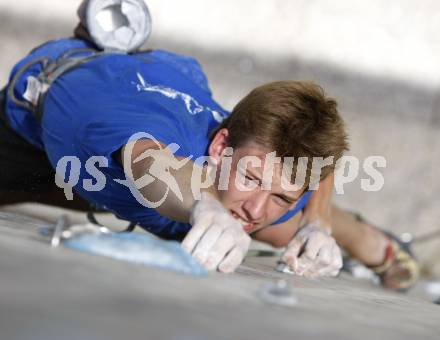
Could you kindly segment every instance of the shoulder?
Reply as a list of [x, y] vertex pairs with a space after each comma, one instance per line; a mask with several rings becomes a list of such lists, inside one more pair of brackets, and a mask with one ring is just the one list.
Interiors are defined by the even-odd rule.
[[168, 51], [162, 50], [155, 50], [145, 54], [145, 56], [158, 60], [165, 63], [169, 66], [172, 67], [188, 78], [197, 85], [205, 91], [211, 94], [211, 91], [208, 84], [208, 80], [199, 62], [194, 58], [190, 56], [184, 55], [179, 54]]

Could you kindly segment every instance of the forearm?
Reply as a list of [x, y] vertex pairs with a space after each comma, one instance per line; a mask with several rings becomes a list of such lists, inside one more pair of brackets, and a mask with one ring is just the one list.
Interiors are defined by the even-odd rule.
[[[155, 208], [160, 214], [176, 221], [187, 222], [189, 221], [190, 211], [195, 202], [194, 198], [191, 191], [191, 176], [194, 164], [189, 162], [181, 168], [177, 170], [169, 170], [176, 182], [182, 197], [178, 197], [175, 191], [170, 190], [169, 184], [161, 180], [157, 179], [146, 187], [138, 188], [143, 197], [150, 202], [159, 202], [162, 198], [165, 201]], [[134, 168], [133, 172], [135, 179], [141, 178], [143, 175], [148, 174], [151, 166], [151, 162], [145, 162], [145, 163]]]
[[[174, 156], [162, 148], [162, 150], [152, 145], [150, 141], [139, 141], [132, 147], [131, 152], [130, 163], [124, 162], [124, 170], [128, 165], [131, 166], [131, 171], [126, 171], [127, 174], [131, 174], [132, 179], [141, 194], [147, 202], [158, 202], [164, 200], [155, 209], [162, 215], [176, 221], [189, 222], [189, 218], [191, 210], [196, 200], [195, 193], [199, 193], [203, 191], [209, 191], [212, 195], [217, 196], [214, 186], [202, 187], [201, 181], [192, 181], [193, 173], [201, 174], [203, 179], [207, 174], [207, 168], [195, 164], [190, 160], [185, 163], [180, 164], [174, 169], [168, 164], [175, 164], [185, 159]], [[154, 156], [146, 157], [142, 160], [136, 161], [146, 150], [154, 150]], [[161, 178], [156, 174], [158, 173], [167, 175]], [[127, 151], [129, 146], [126, 146], [123, 151]]]
[[308, 223], [316, 223], [320, 225], [324, 228], [331, 232], [332, 219], [331, 212], [331, 202], [334, 183], [334, 174], [332, 173], [320, 182], [319, 188], [313, 192], [309, 201], [304, 210], [301, 225], [304, 225]]

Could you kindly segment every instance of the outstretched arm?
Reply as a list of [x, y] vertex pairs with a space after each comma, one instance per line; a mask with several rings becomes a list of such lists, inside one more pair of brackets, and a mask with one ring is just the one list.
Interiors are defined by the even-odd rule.
[[309, 277], [330, 276], [334, 276], [338, 274], [342, 264], [342, 259], [341, 252], [335, 240], [331, 235], [331, 201], [334, 179], [334, 175], [331, 174], [321, 181], [319, 188], [313, 193], [310, 201], [307, 205], [300, 223], [300, 228], [288, 245], [286, 250], [282, 258], [295, 273]]
[[296, 274], [312, 277], [332, 275], [331, 276], [337, 275], [342, 265], [342, 259], [340, 250], [331, 234], [332, 219], [331, 218], [331, 199], [333, 187], [333, 175], [329, 175], [324, 180], [320, 182], [319, 188], [312, 194], [311, 198], [303, 212], [295, 216], [282, 224], [271, 226], [258, 232], [253, 235], [254, 238], [271, 244], [276, 247], [286, 247], [286, 250], [282, 258]]
[[[160, 214], [173, 220], [191, 223], [192, 227], [181, 245], [201, 264], [208, 270], [213, 270], [217, 269], [224, 272], [233, 272], [242, 261], [248, 249], [250, 242], [250, 237], [246, 234], [241, 225], [223, 206], [218, 199], [218, 193], [213, 185], [207, 187], [201, 186], [201, 181], [193, 180], [193, 171], [197, 171], [203, 177], [208, 175], [208, 168], [200, 166], [191, 161], [176, 163], [176, 157], [162, 145], [150, 140], [142, 140], [126, 145], [122, 150], [120, 160], [124, 167], [125, 173], [131, 176], [135, 183], [149, 183], [144, 186], [140, 185], [138, 189], [142, 196], [150, 202], [157, 202], [164, 199], [162, 204], [155, 208]], [[201, 199], [196, 201], [193, 192], [201, 192]], [[161, 179], [155, 177], [162, 172], [167, 174]], [[177, 168], [170, 165], [182, 164]], [[171, 188], [171, 183], [175, 184], [176, 188]], [[162, 180], [168, 177], [168, 181]]]

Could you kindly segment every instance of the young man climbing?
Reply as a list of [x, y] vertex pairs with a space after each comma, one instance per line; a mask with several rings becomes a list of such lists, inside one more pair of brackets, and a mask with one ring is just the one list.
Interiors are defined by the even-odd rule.
[[[351, 255], [377, 272], [386, 286], [398, 289], [408, 288], [417, 278], [417, 263], [398, 243], [381, 231], [334, 206], [331, 202], [335, 163], [347, 148], [345, 127], [334, 100], [327, 97], [321, 88], [313, 83], [289, 81], [274, 82], [254, 89], [229, 113], [213, 100], [206, 78], [198, 63], [192, 58], [158, 50], [134, 54], [96, 53], [97, 47], [84, 39], [61, 39], [49, 42], [31, 52], [13, 68], [9, 82], [2, 94], [0, 148], [2, 154], [0, 183], [4, 196], [16, 191], [32, 191], [38, 194], [50, 187], [54, 180], [53, 169], [64, 169], [57, 178], [77, 175], [73, 188], [83, 199], [164, 238], [183, 240], [182, 244], [206, 269], [233, 272], [242, 261], [252, 238], [286, 249], [282, 259], [297, 274], [312, 277], [337, 275], [342, 265], [340, 245]], [[292, 186], [292, 174], [286, 175], [282, 168], [290, 156], [293, 173], [300, 167], [299, 156], [307, 160], [304, 183], [298, 187]], [[334, 158], [318, 175], [319, 186], [313, 190], [312, 161], [313, 157]], [[282, 161], [274, 162], [270, 172], [265, 166], [271, 157], [279, 157]], [[213, 181], [193, 180], [196, 173]], [[209, 156], [209, 162], [195, 161], [203, 156]]]

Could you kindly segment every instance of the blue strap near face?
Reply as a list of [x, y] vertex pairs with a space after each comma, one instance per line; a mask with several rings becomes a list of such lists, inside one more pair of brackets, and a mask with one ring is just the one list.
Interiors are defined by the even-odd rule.
[[312, 192], [313, 191], [307, 191], [302, 195], [297, 203], [293, 209], [289, 211], [279, 219], [275, 222], [272, 224], [279, 224], [284, 222], [288, 220], [295, 215], [301, 210], [303, 209], [308, 202], [311, 196]]

